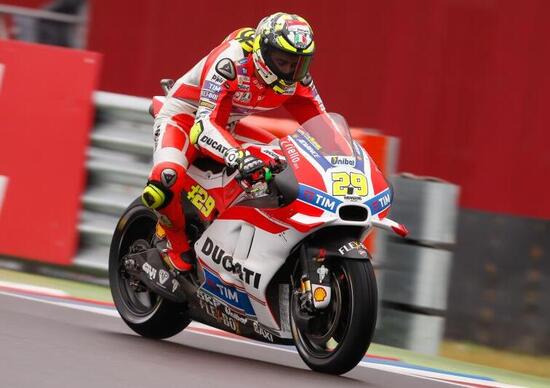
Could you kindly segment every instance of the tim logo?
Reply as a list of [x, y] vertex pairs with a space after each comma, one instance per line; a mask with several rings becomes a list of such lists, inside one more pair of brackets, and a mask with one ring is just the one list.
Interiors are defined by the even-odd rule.
[[341, 202], [335, 198], [321, 191], [311, 188], [307, 188], [301, 185], [299, 195], [299, 199], [311, 204], [324, 210], [329, 211], [334, 213]]
[[392, 202], [392, 192], [388, 189], [366, 202], [365, 203], [371, 210], [373, 215], [377, 214], [384, 210], [390, 206]]
[[386, 194], [384, 195], [378, 199], [379, 202], [382, 208], [384, 208], [390, 205], [391, 201], [391, 199], [390, 194]]
[[216, 285], [219, 291], [219, 293], [222, 297], [223, 298], [229, 301], [239, 303], [239, 299], [237, 291], [233, 288], [227, 287], [221, 284]]

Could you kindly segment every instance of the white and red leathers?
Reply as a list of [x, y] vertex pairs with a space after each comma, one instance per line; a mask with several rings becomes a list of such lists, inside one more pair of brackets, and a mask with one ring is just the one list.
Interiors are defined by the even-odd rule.
[[167, 195], [165, 204], [158, 209], [162, 216], [161, 221], [173, 251], [179, 254], [169, 254], [174, 268], [187, 271], [191, 266], [180, 258], [179, 253], [190, 250], [185, 233], [185, 222], [180, 200], [181, 192], [189, 190], [186, 174], [187, 168], [201, 154], [223, 163], [225, 154], [229, 149], [236, 148], [245, 142], [269, 143], [275, 138], [266, 131], [239, 123], [240, 119], [254, 113], [263, 112], [283, 106], [300, 123], [326, 111], [309, 74], [300, 82], [290, 85], [281, 93], [276, 92], [256, 75], [251, 47], [254, 36], [254, 29], [244, 28], [232, 33], [220, 44], [175, 83], [168, 94], [164, 104], [156, 117], [154, 125], [155, 143], [153, 160], [154, 164], [148, 181], [160, 186]]

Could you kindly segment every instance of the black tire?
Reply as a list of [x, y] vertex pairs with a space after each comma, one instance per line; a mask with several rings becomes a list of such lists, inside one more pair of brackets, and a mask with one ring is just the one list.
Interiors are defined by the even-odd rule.
[[130, 284], [121, 265], [121, 259], [127, 254], [132, 243], [140, 239], [151, 242], [153, 239], [157, 217], [155, 213], [144, 206], [138, 198], [127, 209], [120, 219], [118, 223], [111, 242], [109, 261], [109, 270], [110, 288], [114, 303], [123, 320], [134, 331], [144, 337], [156, 339], [162, 339], [172, 337], [186, 328], [190, 322], [184, 305], [171, 302], [147, 290], [137, 291]]
[[[326, 317], [313, 319], [324, 321], [314, 323], [326, 324], [327, 328], [325, 334], [321, 328], [318, 333], [304, 332], [294, 323], [293, 313], [295, 309], [291, 308], [291, 328], [296, 347], [302, 359], [312, 370], [324, 373], [338, 375], [348, 372], [356, 366], [364, 356], [371, 342], [376, 324], [377, 314], [377, 287], [374, 272], [370, 261], [364, 260], [347, 260], [340, 258], [327, 259], [327, 266], [331, 271], [332, 293], [331, 304], [326, 310]], [[322, 335], [337, 337], [337, 345], [329, 349], [329, 342], [323, 342], [327, 338]], [[291, 293], [291, 306], [296, 302], [294, 293]]]

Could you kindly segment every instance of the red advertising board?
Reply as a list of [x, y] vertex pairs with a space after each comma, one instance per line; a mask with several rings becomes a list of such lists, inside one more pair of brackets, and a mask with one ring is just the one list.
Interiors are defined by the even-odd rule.
[[96, 86], [101, 56], [94, 53], [55, 47], [0, 40], [0, 254], [60, 264], [71, 264], [77, 247], [77, 223], [80, 207], [80, 198], [85, 184], [85, 154], [93, 117], [92, 93]]

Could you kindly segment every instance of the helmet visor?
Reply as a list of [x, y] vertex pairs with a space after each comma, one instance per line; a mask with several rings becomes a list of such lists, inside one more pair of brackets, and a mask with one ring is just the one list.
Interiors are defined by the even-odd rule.
[[267, 45], [263, 49], [262, 54], [267, 65], [273, 73], [286, 82], [290, 83], [294, 83], [302, 80], [307, 74], [312, 57], [311, 55], [302, 55], [290, 53], [275, 48]]

